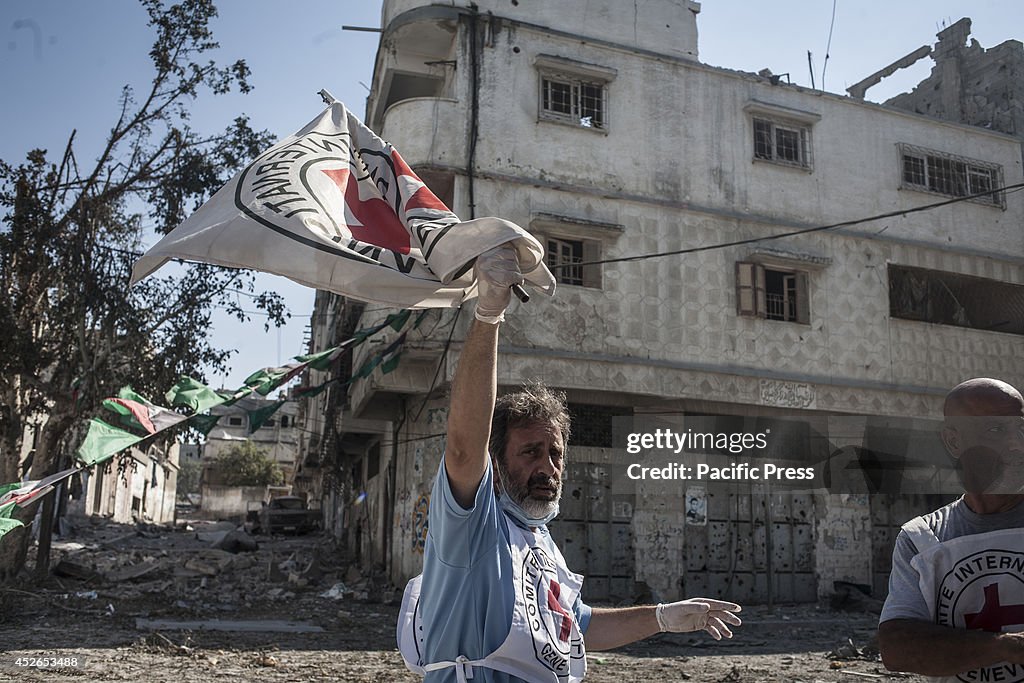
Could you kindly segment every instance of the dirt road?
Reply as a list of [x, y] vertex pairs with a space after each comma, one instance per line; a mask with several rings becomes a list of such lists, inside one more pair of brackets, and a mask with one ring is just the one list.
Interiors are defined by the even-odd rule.
[[[37, 681], [168, 681], [196, 683], [213, 680], [390, 682], [421, 680], [404, 669], [393, 642], [398, 600], [392, 587], [347, 568], [338, 552], [317, 536], [271, 539], [259, 537], [259, 551], [234, 554], [210, 548], [210, 542], [226, 530], [196, 523], [191, 531], [128, 527], [80, 520], [75, 534], [55, 544], [54, 564], [64, 555], [61, 571], [86, 577], [56, 576], [44, 584], [0, 587], [0, 680]], [[924, 681], [921, 677], [887, 673], [866, 646], [874, 635], [874, 616], [840, 613], [803, 605], [746, 609], [744, 625], [733, 640], [716, 643], [702, 634], [663, 635], [610, 653], [588, 653], [588, 681], [618, 683], [635, 681], [782, 682]], [[31, 668], [32, 658], [49, 666]]]

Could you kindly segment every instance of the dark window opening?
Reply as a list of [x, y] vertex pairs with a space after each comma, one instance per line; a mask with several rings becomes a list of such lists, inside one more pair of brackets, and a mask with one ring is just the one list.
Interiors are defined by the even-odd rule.
[[801, 271], [767, 267], [761, 264], [748, 262], [737, 262], [736, 270], [737, 311], [738, 315], [805, 324], [810, 323], [809, 306], [808, 273]]
[[444, 84], [443, 79], [423, 74], [393, 73], [384, 106], [384, 111], [393, 104], [408, 99], [423, 97], [437, 98], [442, 96]]
[[584, 265], [601, 259], [600, 243], [595, 240], [576, 240], [560, 238], [548, 238], [546, 241], [547, 249], [546, 265], [550, 268], [558, 283], [563, 284], [597, 288], [601, 288], [600, 265]]
[[889, 265], [889, 280], [890, 312], [892, 317], [941, 324], [1022, 335], [1024, 331], [1024, 285], [940, 271], [894, 265]]
[[768, 121], [761, 119], [754, 119], [754, 134], [755, 158], [768, 160], [772, 159], [772, 144], [771, 125]]
[[547, 244], [548, 257], [547, 262], [548, 266], [556, 269], [555, 276], [559, 283], [583, 286], [582, 272], [583, 268], [580, 264], [583, 262], [583, 247], [581, 241], [553, 239], [548, 239]]
[[378, 475], [380, 469], [380, 444], [376, 443], [370, 448], [367, 454], [367, 481]]
[[243, 423], [242, 417], [229, 417], [229, 426], [241, 426]]
[[790, 272], [767, 269], [764, 270], [766, 303], [765, 317], [772, 320], [797, 321], [797, 310], [798, 284], [799, 274]]
[[613, 446], [613, 417], [632, 416], [632, 408], [624, 407], [569, 403], [568, 408], [571, 419], [571, 432], [569, 442], [570, 446], [593, 447], [602, 447], [609, 448]]
[[353, 489], [357, 491], [361, 489], [363, 484], [362, 471], [362, 458], [357, 458], [351, 466], [351, 473]]

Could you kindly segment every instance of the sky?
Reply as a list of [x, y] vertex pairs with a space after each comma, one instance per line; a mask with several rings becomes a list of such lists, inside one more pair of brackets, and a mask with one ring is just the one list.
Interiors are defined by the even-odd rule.
[[[78, 159], [94, 158], [116, 116], [118, 97], [124, 84], [145, 88], [153, 71], [147, 55], [152, 39], [142, 7], [133, 0], [0, 0], [0, 124], [0, 158], [14, 164], [34, 147], [60, 151], [74, 128]], [[700, 62], [754, 73], [765, 67], [801, 86], [811, 86], [807, 52], [811, 51], [816, 87], [843, 94], [845, 88], [922, 46], [934, 44], [936, 32], [965, 16], [972, 17], [972, 36], [986, 49], [1009, 39], [1024, 40], [1024, 1], [1011, 0], [703, 0], [698, 20]], [[297, 131], [323, 108], [317, 92], [324, 87], [356, 113], [364, 113], [379, 34], [341, 29], [345, 26], [379, 27], [381, 0], [220, 0], [212, 29], [221, 47], [215, 57], [225, 63], [244, 58], [252, 71], [250, 95], [202, 96], [191, 109], [193, 126], [203, 132], [217, 133], [243, 112], [255, 128], [268, 130], [279, 138]], [[238, 387], [251, 371], [287, 362], [292, 356], [306, 352], [306, 333], [313, 302], [314, 290], [277, 276], [261, 275], [257, 286], [280, 292], [293, 313], [285, 328], [264, 331], [264, 318], [255, 314], [246, 324], [219, 314], [210, 333], [215, 346], [236, 349], [229, 374], [207, 376], [214, 386]], [[933, 63], [928, 58], [882, 82], [867, 92], [867, 100], [880, 101], [907, 90], [927, 76]]]

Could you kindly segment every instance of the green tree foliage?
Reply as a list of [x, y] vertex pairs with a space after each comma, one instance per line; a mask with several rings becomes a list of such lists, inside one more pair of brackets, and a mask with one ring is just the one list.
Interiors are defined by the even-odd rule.
[[283, 473], [277, 463], [251, 441], [247, 440], [224, 451], [217, 455], [214, 461], [220, 483], [227, 486], [254, 486], [281, 485], [284, 480]]
[[176, 489], [176, 496], [180, 499], [185, 499], [188, 494], [198, 493], [200, 489], [200, 484], [202, 469], [200, 463], [193, 460], [186, 460], [181, 463], [179, 468]]
[[[0, 357], [0, 483], [42, 477], [68, 464], [81, 419], [125, 383], [154, 398], [165, 391], [181, 373], [202, 378], [204, 368], [222, 370], [231, 351], [213, 347], [208, 340], [212, 308], [223, 306], [245, 321], [235, 291], [250, 291], [274, 324], [281, 324], [287, 315], [279, 296], [256, 292], [252, 273], [198, 265], [181, 266], [173, 276], [151, 277], [129, 290], [130, 269], [144, 242], [171, 230], [271, 141], [268, 133], [254, 131], [242, 115], [218, 135], [204, 135], [190, 126], [189, 109], [197, 98], [250, 89], [248, 68], [243, 60], [223, 67], [206, 58], [217, 47], [208, 24], [217, 12], [211, 0], [184, 0], [169, 6], [165, 0], [142, 0], [155, 38], [149, 55], [154, 69], [151, 85], [144, 92], [125, 87], [99, 157], [87, 164], [75, 154], [75, 131], [56, 156], [37, 148], [17, 165], [0, 159]], [[7, 535], [0, 546], [0, 578], [23, 565], [26, 535], [17, 532]], [[34, 449], [28, 461], [21, 460], [27, 425], [35, 425]], [[18, 514], [30, 520], [34, 505]]]

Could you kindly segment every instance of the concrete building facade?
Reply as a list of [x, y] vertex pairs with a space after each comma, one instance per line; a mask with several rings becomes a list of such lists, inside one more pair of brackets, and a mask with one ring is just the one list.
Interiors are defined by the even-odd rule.
[[283, 404], [255, 430], [251, 430], [252, 413], [273, 405], [274, 400], [253, 396], [248, 396], [229, 406], [217, 406], [211, 409], [211, 414], [220, 417], [216, 425], [209, 433], [203, 446], [201, 459], [205, 466], [209, 466], [219, 454], [244, 441], [251, 441], [279, 465], [287, 482], [292, 478], [298, 452], [297, 403], [289, 401]]
[[177, 481], [179, 466], [179, 443], [173, 442], [164, 446], [154, 445], [145, 451], [134, 447], [130, 448], [127, 455], [104, 462], [87, 473], [85, 483], [85, 513], [109, 518], [119, 523], [149, 522], [159, 524], [173, 524], [175, 520], [175, 505]]
[[[780, 490], [757, 483], [712, 482], [672, 491], [624, 479], [625, 452], [614, 445], [616, 418], [715, 416], [750, 428], [773, 423], [803, 445], [774, 455], [803, 465], [829, 457], [837, 428], [859, 444], [877, 440], [892, 418], [936, 418], [945, 391], [967, 377], [986, 375], [1024, 383], [1021, 336], [1024, 331], [1024, 202], [1019, 193], [983, 192], [1022, 182], [1021, 141], [1005, 133], [780, 82], [778, 78], [716, 68], [697, 61], [697, 4], [654, 0], [639, 7], [610, 0], [542, 5], [494, 0], [474, 3], [387, 0], [366, 122], [397, 147], [430, 187], [464, 219], [495, 214], [528, 228], [542, 243], [560, 284], [555, 298], [513, 304], [502, 330], [498, 373], [501, 391], [536, 377], [566, 392], [575, 419], [561, 517], [551, 527], [571, 567], [587, 576], [583, 594], [591, 600], [627, 600], [650, 592], [663, 601], [693, 594], [720, 595], [747, 602], [812, 601], [832, 592], [834, 581], [849, 581], [883, 594], [894, 536], [901, 523], [938, 502], [935, 496]], [[397, 584], [420, 570], [431, 484], [444, 448], [446, 392], [472, 314], [443, 310], [408, 335], [400, 367], [334, 391], [318, 413], [325, 429], [315, 458], [320, 479], [332, 472], [324, 503], [338, 511], [335, 528], [365, 563], [383, 565]], [[388, 311], [319, 292], [316, 311], [330, 311], [330, 333], [339, 337], [381, 319]], [[582, 263], [664, 252], [673, 255], [595, 265]], [[689, 499], [706, 512], [701, 524], [686, 522]], [[349, 362], [356, 367], [378, 347], [365, 343]], [[928, 205], [978, 194], [935, 209]]]

